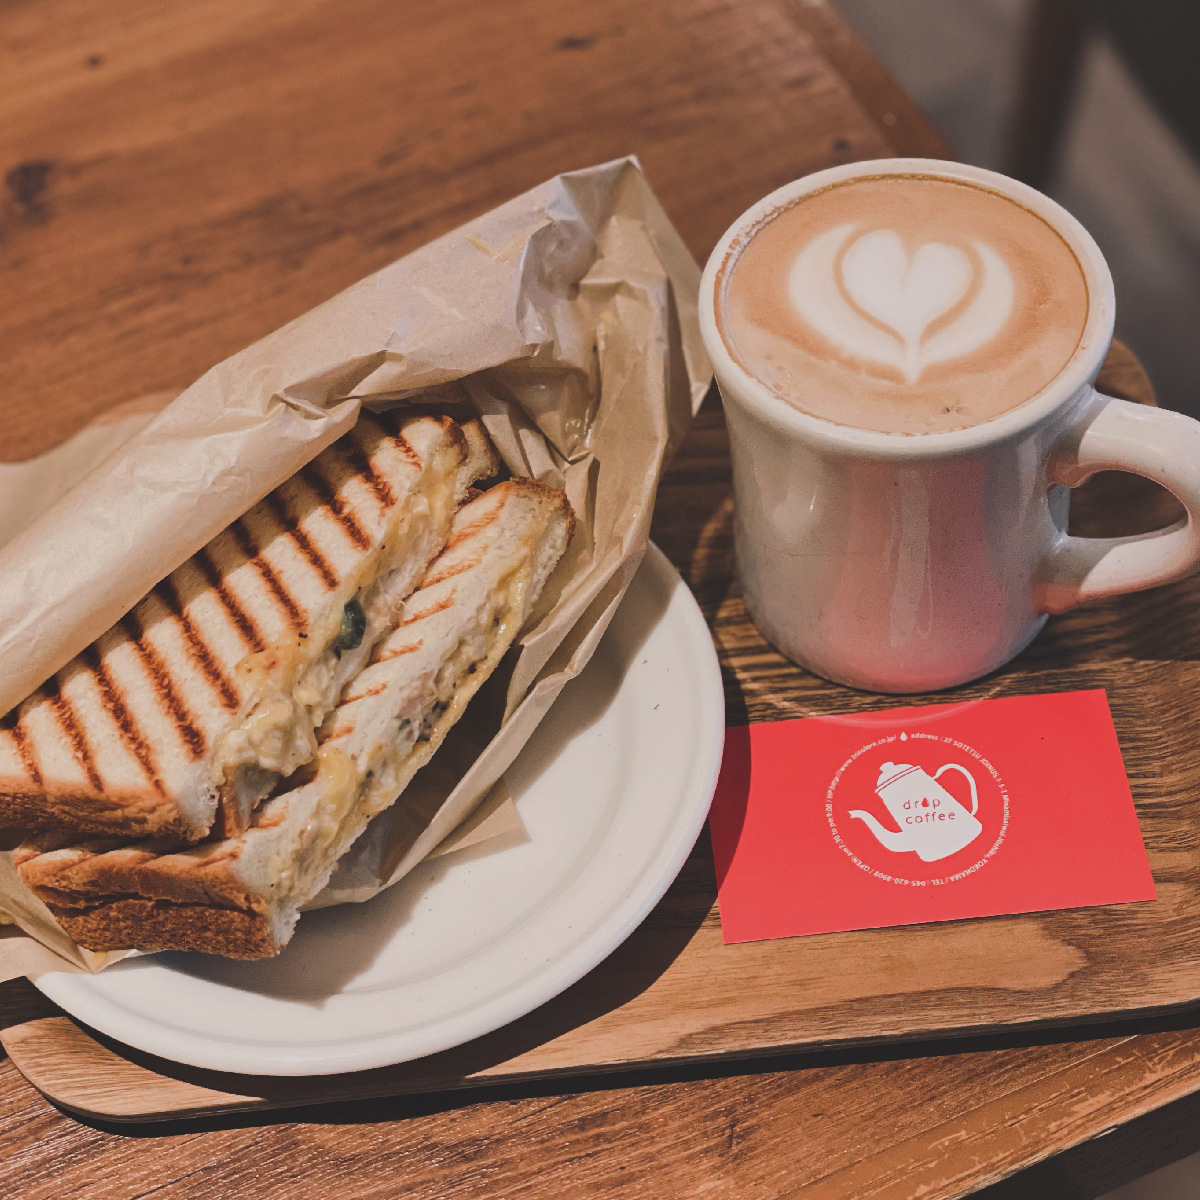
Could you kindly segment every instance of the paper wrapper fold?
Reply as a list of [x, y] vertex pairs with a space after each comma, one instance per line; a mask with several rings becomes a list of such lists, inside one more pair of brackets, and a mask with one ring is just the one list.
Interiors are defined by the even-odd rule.
[[[213, 368], [154, 417], [127, 416], [131, 436], [97, 427], [41, 459], [0, 472], [0, 712], [10, 709], [136, 604], [152, 586], [354, 424], [361, 407], [457, 405], [481, 415], [509, 469], [565, 488], [579, 519], [576, 536], [539, 602], [520, 642], [440, 752], [394, 807], [375, 820], [342, 862], [317, 905], [366, 900], [459, 832], [485, 795], [494, 818], [497, 783], [566, 682], [585, 666], [642, 558], [660, 471], [708, 388], [710, 374], [696, 319], [699, 271], [632, 159], [558, 176], [378, 272]], [[82, 970], [96, 970], [105, 958], [74, 947], [14, 875], [9, 858], [0, 852], [0, 905], [28, 933]], [[0, 976], [22, 974], [22, 957], [41, 962], [24, 937], [0, 937]], [[100, 456], [103, 460], [66, 491], [73, 470]], [[35, 500], [26, 484], [35, 476], [46, 482]], [[488, 835], [484, 818], [469, 840]]]

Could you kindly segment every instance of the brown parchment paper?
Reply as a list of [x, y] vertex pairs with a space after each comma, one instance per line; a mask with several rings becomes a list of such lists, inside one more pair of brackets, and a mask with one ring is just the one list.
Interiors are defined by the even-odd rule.
[[[558, 176], [399, 260], [213, 368], [107, 456], [50, 508], [0, 547], [0, 712], [12, 707], [131, 608], [153, 585], [351, 426], [362, 407], [458, 406], [481, 415], [509, 469], [565, 488], [579, 518], [576, 535], [532, 615], [522, 638], [431, 763], [394, 807], [377, 818], [346, 856], [315, 906], [365, 900], [393, 882], [456, 834], [485, 795], [494, 808], [497, 783], [566, 682], [579, 673], [594, 650], [644, 554], [658, 476], [706, 392], [711, 377], [696, 318], [699, 269], [631, 158]], [[0, 906], [29, 935], [81, 969], [94, 971], [112, 959], [75, 948], [18, 881], [0, 852]], [[0, 976], [28, 973], [16, 968], [21, 937], [0, 937]]]

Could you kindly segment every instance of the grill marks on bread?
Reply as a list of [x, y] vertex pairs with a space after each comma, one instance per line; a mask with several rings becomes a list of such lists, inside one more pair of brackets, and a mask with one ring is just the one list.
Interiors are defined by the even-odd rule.
[[[349, 442], [341, 448], [352, 467], [366, 480], [380, 505], [389, 509], [395, 502], [395, 496], [388, 481], [373, 466], [361, 445], [355, 442]], [[419, 457], [401, 434], [394, 439], [398, 448], [411, 465], [419, 469], [421, 464]]]
[[[287, 791], [257, 809], [244, 833], [179, 850], [156, 841], [120, 848], [111, 840], [67, 847], [57, 838], [34, 839], [17, 852], [16, 868], [79, 943], [95, 949], [138, 947], [197, 950], [246, 959], [274, 955], [288, 940], [300, 906], [322, 888], [330, 871], [373, 816], [398, 798], [414, 772], [433, 754], [469, 699], [505, 653], [569, 540], [574, 518], [564, 495], [531, 480], [512, 480], [497, 487], [455, 517], [456, 531], [473, 530], [429, 566], [419, 588], [405, 602], [412, 615], [406, 628], [391, 631], [382, 660], [401, 659], [396, 665], [366, 666], [317, 735], [322, 744], [336, 741], [342, 753], [330, 783], [319, 771], [301, 774]], [[408, 730], [398, 745], [396, 722]]]
[[78, 762], [86, 774], [90, 785], [98, 791], [102, 784], [91, 750], [84, 733], [82, 725], [71, 702], [62, 694], [59, 680], [56, 675], [44, 685], [42, 691], [46, 701], [64, 733]]
[[180, 600], [178, 584], [174, 577], [169, 576], [154, 587], [153, 592], [163, 604], [178, 624], [190, 654], [217, 694], [221, 703], [225, 709], [235, 712], [239, 705], [239, 697], [236, 689], [222, 670], [216, 658], [203, 639], [190, 615]]
[[17, 756], [26, 775], [35, 786], [40, 786], [44, 783], [28, 737], [21, 725], [17, 710], [13, 710], [12, 714], [13, 720], [11, 727], [8, 727]]
[[419, 651], [423, 643], [419, 640], [395, 647], [388, 644], [381, 646], [373, 655], [371, 660], [373, 664], [385, 662], [401, 656]]
[[387, 687], [386, 683], [380, 683], [373, 686], [343, 697], [340, 703], [347, 704], [355, 702], [376, 695], [381, 694]]
[[345, 499], [335, 491], [330, 481], [321, 470], [321, 458], [306, 465], [296, 478], [308, 486], [333, 515], [354, 545], [360, 549], [365, 549], [370, 545], [370, 540], [354, 512], [346, 503]]
[[481, 556], [473, 559], [467, 559], [460, 562], [446, 565], [435, 563], [430, 573], [422, 582], [422, 588], [432, 587], [458, 575], [480, 566]]
[[102, 696], [105, 708], [112, 715], [122, 740], [137, 760], [147, 778], [158, 793], [162, 794], [164, 790], [152, 749], [125, 701], [119, 688], [114, 684], [105, 661], [94, 643], [83, 651], [81, 658], [87, 668], [94, 676]]
[[[411, 464], [419, 469], [421, 464], [420, 456], [404, 436], [403, 432], [398, 430], [394, 435], [397, 446], [400, 451], [408, 460]], [[437, 418], [446, 428], [450, 423], [449, 418], [442, 417]]]
[[489, 510], [484, 512], [461, 528], [457, 528], [445, 546], [443, 554], [455, 549], [464, 543], [476, 537], [492, 523], [497, 513], [497, 509], [495, 505]]
[[96, 813], [152, 811], [202, 758], [247, 699], [239, 663], [299, 634], [380, 536], [398, 497], [423, 467], [420, 453], [402, 436], [391, 436], [368, 417], [153, 588], [152, 593], [0, 723], [0, 824], [44, 821], [69, 826], [94, 804]]
[[397, 628], [404, 628], [427, 619], [439, 612], [452, 608], [455, 602], [455, 594], [452, 590], [449, 594], [431, 602], [421, 610], [408, 613], [406, 607], [406, 616], [398, 623]]
[[245, 518], [239, 518], [229, 528], [229, 534], [239, 551], [257, 572], [273, 598], [285, 616], [292, 631], [299, 632], [303, 624], [303, 618], [299, 606], [263, 553], [245, 522]]
[[252, 652], [261, 652], [265, 647], [264, 638], [250, 614], [246, 612], [235, 596], [231, 594], [210, 554], [209, 547], [205, 546], [199, 551], [192, 561], [203, 576], [205, 582], [225, 611], [242, 638], [247, 649]]
[[196, 724], [195, 719], [177, 689], [172, 674], [152, 641], [146, 634], [142, 610], [147, 606], [145, 601], [118, 622], [118, 627], [129, 644], [133, 647], [145, 670], [159, 699], [174, 721], [175, 728], [194, 759], [202, 756], [207, 744], [204, 734]]
[[328, 590], [332, 591], [337, 587], [339, 580], [338, 576], [310, 537], [299, 525], [298, 518], [289, 512], [281, 496], [274, 492], [264, 499], [264, 505], [270, 512], [279, 530], [287, 536], [291, 538]]

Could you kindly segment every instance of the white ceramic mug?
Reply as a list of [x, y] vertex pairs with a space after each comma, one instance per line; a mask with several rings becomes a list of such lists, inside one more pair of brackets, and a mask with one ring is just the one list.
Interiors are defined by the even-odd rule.
[[[1184, 416], [1104, 396], [1092, 386], [1112, 340], [1115, 302], [1110, 272], [1094, 240], [1069, 213], [1034, 189], [990, 171], [938, 160], [889, 159], [846, 165], [817, 173], [780, 188], [742, 215], [713, 250], [702, 279], [700, 313], [703, 336], [722, 393], [732, 446], [737, 569], [747, 604], [764, 635], [788, 657], [823, 677], [866, 690], [900, 693], [946, 688], [991, 672], [1027, 646], [1051, 614], [1115, 595], [1171, 582], [1196, 570], [1200, 557], [1200, 423]], [[740, 235], [799, 196], [858, 175], [928, 175], [974, 183], [1014, 199], [1046, 220], [1067, 241], [1084, 269], [1090, 311], [1079, 345], [1064, 368], [1038, 395], [990, 420], [960, 430], [904, 435], [847, 427], [809, 415], [781, 400], [732, 359], [716, 322], [718, 270]], [[1172, 528], [1134, 537], [1091, 539], [1066, 534], [1069, 490], [1101, 470], [1129, 471], [1156, 481], [1180, 498], [1189, 515]]]

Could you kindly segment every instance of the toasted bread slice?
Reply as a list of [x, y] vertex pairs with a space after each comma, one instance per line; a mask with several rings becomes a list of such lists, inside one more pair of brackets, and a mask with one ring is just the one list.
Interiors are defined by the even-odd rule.
[[570, 539], [574, 518], [564, 493], [523, 478], [498, 485], [458, 511], [448, 544], [402, 609], [400, 618], [320, 729], [317, 773], [312, 779], [263, 804], [243, 835], [167, 853], [151, 842], [124, 848], [102, 843], [54, 849], [46, 840], [28, 843], [17, 855], [20, 874], [78, 944], [94, 949], [180, 949], [251, 959], [276, 954], [290, 938], [301, 906], [322, 890], [337, 862], [374, 816], [395, 802], [417, 770], [426, 763], [510, 645]]
[[288, 775], [316, 754], [314, 731], [392, 621], [395, 610], [445, 543], [458, 504], [476, 479], [496, 473], [498, 462], [478, 429], [469, 437], [447, 416], [401, 420], [391, 434], [377, 421], [363, 416], [351, 431], [234, 523], [163, 581], [125, 617], [0, 722], [0, 824], [68, 833], [200, 840], [215, 828], [229, 834], [246, 828], [253, 809], [280, 777]]

